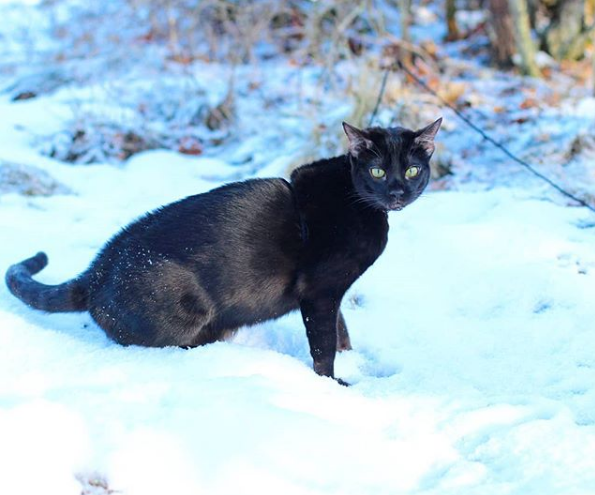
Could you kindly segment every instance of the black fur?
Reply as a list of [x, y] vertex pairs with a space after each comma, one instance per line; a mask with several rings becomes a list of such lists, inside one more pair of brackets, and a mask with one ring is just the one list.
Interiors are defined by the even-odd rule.
[[[429, 159], [433, 150], [433, 140], [441, 120], [417, 132], [400, 128], [360, 130], [345, 124], [351, 150], [345, 155], [303, 166], [294, 171], [289, 182], [282, 179], [259, 179], [229, 184], [204, 194], [195, 195], [161, 208], [135, 221], [110, 240], [85, 272], [75, 279], [57, 286], [47, 286], [34, 281], [31, 277], [47, 265], [47, 258], [44, 252], [9, 268], [5, 279], [11, 292], [32, 307], [50, 312], [87, 310], [111, 338], [124, 345], [192, 347], [212, 342], [239, 327], [278, 317], [292, 310], [301, 309], [316, 373], [334, 377], [335, 350], [351, 349], [348, 332], [340, 308], [342, 298], [354, 281], [375, 261], [385, 248], [388, 233], [387, 210], [403, 208], [419, 196], [429, 181]], [[421, 169], [415, 179], [405, 178], [405, 170], [413, 164]], [[381, 167], [386, 173], [382, 179], [371, 177], [370, 167]]]

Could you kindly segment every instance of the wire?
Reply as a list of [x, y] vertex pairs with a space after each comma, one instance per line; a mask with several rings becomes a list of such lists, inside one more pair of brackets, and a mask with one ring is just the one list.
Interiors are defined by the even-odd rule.
[[[537, 171], [534, 167], [511, 152], [504, 146], [489, 135], [482, 129], [475, 124], [465, 115], [459, 110], [447, 101], [431, 88], [418, 76], [407, 67], [399, 60], [397, 60], [397, 66], [411, 77], [419, 86], [439, 100], [443, 105], [452, 111], [471, 128], [489, 142], [499, 149], [506, 155], [534, 175], [548, 184], [562, 194], [595, 213], [595, 207], [561, 187], [548, 177]], [[386, 69], [375, 109], [370, 120], [370, 124], [375, 118], [381, 101], [383, 97], [389, 72], [391, 67]]]

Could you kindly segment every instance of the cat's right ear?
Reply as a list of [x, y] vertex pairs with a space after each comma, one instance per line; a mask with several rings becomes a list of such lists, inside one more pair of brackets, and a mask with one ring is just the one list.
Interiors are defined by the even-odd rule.
[[345, 122], [342, 123], [344, 131], [347, 136], [349, 143], [349, 152], [352, 156], [357, 157], [359, 153], [366, 149], [370, 149], [372, 146], [372, 142], [366, 135], [365, 131], [359, 129]]

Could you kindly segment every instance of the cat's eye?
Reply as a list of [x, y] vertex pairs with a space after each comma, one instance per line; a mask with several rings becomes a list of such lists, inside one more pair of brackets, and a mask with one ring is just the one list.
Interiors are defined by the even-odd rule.
[[421, 168], [413, 166], [407, 169], [405, 173], [405, 177], [408, 179], [412, 179], [418, 176]]
[[386, 172], [381, 168], [377, 167], [374, 167], [370, 168], [370, 174], [376, 179], [381, 179], [385, 177], [386, 176]]

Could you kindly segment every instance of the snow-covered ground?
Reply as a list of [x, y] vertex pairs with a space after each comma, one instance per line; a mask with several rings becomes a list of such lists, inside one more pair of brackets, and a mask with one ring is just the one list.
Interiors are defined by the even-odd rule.
[[[595, 495], [595, 215], [583, 208], [571, 207], [536, 181], [523, 181], [521, 173], [445, 112], [446, 124], [438, 138], [453, 156], [455, 175], [442, 181], [408, 209], [392, 214], [388, 248], [376, 264], [354, 285], [343, 305], [355, 349], [337, 356], [336, 374], [352, 384], [348, 389], [313, 373], [303, 324], [298, 313], [241, 331], [230, 341], [191, 350], [124, 348], [108, 340], [87, 314], [45, 314], [28, 309], [0, 285], [0, 493], [15, 495], [65, 495], [121, 493], [125, 495], [241, 495], [279, 493], [291, 495], [410, 495]], [[316, 99], [315, 69], [297, 76], [293, 67], [272, 63], [237, 69], [258, 80], [262, 89], [249, 93], [253, 79], [238, 77], [235, 134], [220, 148], [208, 145], [200, 156], [164, 150], [144, 151], [118, 165], [102, 163], [74, 166], [43, 155], [74, 118], [89, 115], [81, 106], [94, 104], [110, 116], [119, 106], [106, 100], [120, 87], [146, 98], [167, 98], [154, 81], [128, 73], [119, 84], [72, 85], [27, 101], [11, 101], [8, 92], [0, 96], [0, 269], [44, 249], [51, 261], [37, 279], [56, 284], [81, 272], [110, 235], [147, 210], [238, 178], [282, 175], [308, 149], [312, 123], [299, 103], [284, 100], [286, 88], [299, 87], [301, 103]], [[517, 151], [526, 150], [547, 162], [547, 153], [562, 152], [547, 139], [533, 145], [527, 136], [553, 129], [569, 143], [583, 129], [593, 129], [592, 102], [579, 93], [542, 121], [521, 108], [516, 93], [497, 103], [510, 110], [493, 129]], [[207, 101], [219, 102], [227, 87], [218, 83], [228, 69], [204, 63], [192, 66], [199, 93]], [[330, 126], [349, 114], [349, 101], [319, 102]], [[507, 89], [485, 80], [469, 81], [489, 107], [495, 92]], [[521, 131], [507, 132], [516, 110], [536, 119]], [[585, 190], [595, 190], [592, 165], [584, 158]], [[9, 173], [32, 180], [29, 188], [3, 180]], [[0, 87], [10, 87], [14, 72], [0, 73]], [[534, 83], [516, 78], [511, 84], [527, 91]], [[10, 13], [24, 22], [17, 6], [9, 6]]]

